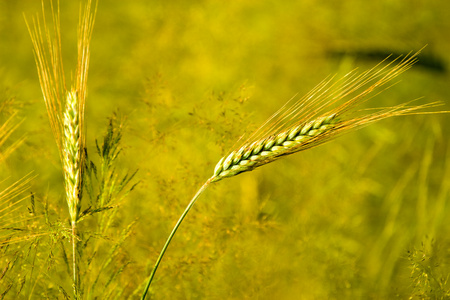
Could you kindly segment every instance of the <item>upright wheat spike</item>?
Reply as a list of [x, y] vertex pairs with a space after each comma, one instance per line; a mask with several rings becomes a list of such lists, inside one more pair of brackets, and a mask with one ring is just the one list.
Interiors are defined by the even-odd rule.
[[79, 200], [81, 199], [82, 191], [82, 169], [81, 162], [82, 150], [80, 146], [80, 137], [81, 137], [79, 124], [80, 114], [79, 116], [77, 96], [76, 92], [67, 92], [66, 109], [64, 113], [63, 124], [63, 167], [65, 179], [66, 191], [66, 195], [69, 208], [69, 212], [72, 222], [77, 220], [80, 209]]
[[85, 154], [85, 137], [84, 116], [90, 53], [90, 44], [97, 6], [92, 11], [92, 0], [86, 0], [85, 5], [81, 5], [78, 29], [78, 41], [77, 46], [78, 58], [74, 81], [69, 91], [66, 87], [62, 58], [59, 1], [55, 12], [52, 0], [50, 0], [51, 13], [53, 22], [53, 33], [47, 28], [44, 5], [42, 0], [43, 30], [38, 17], [33, 19], [33, 29], [27, 24], [32, 40], [39, 79], [51, 126], [58, 148], [63, 167], [67, 200], [72, 229], [73, 263], [73, 276], [74, 298], [80, 297], [79, 292], [76, 258], [76, 227], [81, 207]]
[[77, 288], [78, 284], [76, 258], [76, 241], [75, 239], [78, 217], [81, 207], [83, 169], [84, 163], [82, 160], [83, 150], [80, 146], [81, 142], [80, 125], [80, 112], [78, 108], [79, 104], [76, 92], [72, 91], [67, 93], [66, 104], [63, 121], [63, 171], [65, 179], [66, 199], [68, 204], [71, 221], [72, 231], [72, 251], [73, 257], [72, 261], [74, 288], [74, 294], [77, 299], [79, 293]]
[[[179, 226], [200, 195], [211, 183], [249, 171], [288, 155], [320, 145], [342, 134], [385, 118], [402, 115], [428, 113], [417, 111], [419, 110], [436, 106], [440, 103], [430, 103], [422, 105], [412, 106], [408, 102], [393, 107], [374, 109], [372, 113], [367, 113], [368, 110], [356, 110], [357, 106], [373, 97], [385, 89], [380, 89], [397, 76], [410, 68], [417, 60], [420, 50], [415, 54], [397, 58], [389, 63], [385, 60], [371, 69], [358, 74], [356, 70], [349, 73], [339, 80], [333, 82], [333, 78], [323, 81], [303, 97], [299, 99], [289, 106], [291, 100], [270, 118], [239, 147], [222, 157], [216, 165], [212, 177], [208, 179], [191, 200], [170, 234], [160, 254], [150, 275], [141, 299], [145, 299], [154, 276], [164, 254]], [[373, 91], [378, 91], [370, 96]]]

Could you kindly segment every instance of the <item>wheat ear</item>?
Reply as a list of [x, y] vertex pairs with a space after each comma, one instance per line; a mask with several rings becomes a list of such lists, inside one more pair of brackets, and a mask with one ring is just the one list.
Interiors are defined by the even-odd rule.
[[63, 125], [62, 157], [63, 165], [63, 171], [65, 179], [66, 200], [67, 200], [71, 222], [72, 232], [72, 260], [74, 292], [75, 298], [78, 298], [78, 285], [76, 257], [77, 246], [76, 235], [78, 216], [81, 209], [82, 188], [83, 168], [84, 164], [82, 160], [83, 152], [81, 146], [81, 135], [79, 101], [76, 92], [72, 91], [67, 93], [66, 104], [66, 108], [64, 112]]
[[371, 114], [366, 111], [357, 110], [357, 106], [371, 98], [370, 93], [377, 91], [388, 83], [394, 78], [408, 69], [416, 62], [420, 51], [412, 55], [408, 55], [402, 59], [400, 57], [382, 67], [380, 65], [360, 74], [351, 72], [341, 79], [333, 83], [332, 79], [324, 81], [314, 88], [311, 92], [288, 108], [283, 108], [265, 123], [240, 147], [220, 159], [215, 168], [211, 181], [216, 182], [224, 178], [231, 177], [269, 163], [281, 157], [295, 153], [324, 143], [339, 135], [355, 129], [389, 117], [420, 113], [416, 111], [440, 105], [437, 103], [430, 103], [413, 106], [405, 103], [392, 107], [376, 109]]
[[408, 103], [404, 103], [396, 106], [376, 109], [370, 113], [365, 110], [358, 110], [357, 106], [373, 97], [385, 89], [380, 89], [394, 78], [410, 68], [417, 60], [420, 50], [414, 54], [396, 58], [388, 64], [385, 60], [371, 69], [359, 74], [355, 71], [349, 73], [341, 79], [336, 81], [332, 78], [321, 82], [306, 95], [289, 106], [290, 101], [270, 118], [239, 147], [221, 158], [216, 165], [212, 177], [207, 180], [190, 202], [176, 224], [162, 249], [148, 280], [141, 299], [145, 299], [157, 269], [166, 250], [179, 226], [200, 195], [207, 187], [211, 183], [249, 171], [288, 155], [325, 143], [342, 134], [392, 116], [428, 113], [417, 111], [422, 109], [434, 107], [441, 103], [430, 103], [413, 106]]
[[76, 254], [77, 250], [76, 229], [81, 205], [85, 158], [85, 137], [84, 116], [90, 53], [90, 44], [97, 6], [92, 11], [92, 0], [87, 0], [80, 10], [78, 29], [77, 66], [75, 74], [75, 79], [70, 90], [66, 88], [62, 58], [59, 1], [56, 10], [51, 0], [50, 4], [53, 23], [53, 33], [47, 28], [44, 5], [42, 0], [43, 27], [38, 18], [33, 18], [33, 29], [27, 24], [32, 40], [39, 79], [51, 126], [58, 148], [63, 167], [67, 200], [72, 229], [73, 265], [73, 281], [74, 297], [79, 299], [79, 282], [77, 274]]
[[66, 109], [64, 113], [63, 124], [63, 167], [65, 179], [66, 194], [69, 210], [70, 217], [73, 223], [77, 221], [80, 210], [80, 201], [82, 193], [82, 167], [81, 162], [82, 150], [80, 146], [81, 142], [80, 141], [81, 138], [79, 122], [80, 117], [78, 107], [78, 101], [76, 92], [68, 92], [66, 102]]
[[231, 152], [228, 156], [222, 158], [217, 164], [214, 171], [212, 182], [215, 182], [227, 177], [231, 177], [243, 172], [248, 171], [272, 161], [281, 156], [291, 153], [293, 150], [306, 145], [314, 141], [314, 138], [320, 137], [320, 135], [332, 130], [335, 125], [338, 121], [335, 113], [317, 119], [291, 128], [276, 135], [271, 135], [265, 138], [243, 146], [239, 149]]

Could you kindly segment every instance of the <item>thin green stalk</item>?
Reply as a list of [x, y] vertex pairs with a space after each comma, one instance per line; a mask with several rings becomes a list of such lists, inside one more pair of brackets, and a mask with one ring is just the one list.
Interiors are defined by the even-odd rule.
[[146, 296], [157, 269], [170, 243], [178, 228], [187, 214], [198, 198], [202, 193], [208, 186], [212, 181], [213, 178], [209, 178], [197, 192], [190, 202], [174, 227], [165, 244], [162, 249], [148, 280], [148, 281], [143, 294], [140, 300], [144, 300]]
[[72, 251], [73, 255], [72, 259], [73, 263], [73, 284], [74, 298], [77, 299], [78, 299], [78, 284], [76, 268], [76, 248], [77, 248], [75, 235], [76, 233], [76, 222], [74, 221], [72, 221]]

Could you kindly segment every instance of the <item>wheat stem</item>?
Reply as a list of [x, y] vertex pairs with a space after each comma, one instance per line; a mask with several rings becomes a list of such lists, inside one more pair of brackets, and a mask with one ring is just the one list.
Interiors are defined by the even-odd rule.
[[195, 203], [198, 198], [204, 191], [209, 185], [212, 181], [212, 178], [209, 178], [197, 192], [187, 206], [185, 210], [180, 217], [177, 222], [169, 236], [160, 253], [154, 266], [146, 285], [145, 289], [141, 298], [141, 300], [144, 300], [148, 292], [148, 290], [151, 284], [158, 267], [171, 241], [177, 230], [185, 217]]
[[76, 222], [72, 221], [72, 253], [73, 281], [73, 285], [74, 299], [78, 299], [78, 289], [79, 291], [78, 282], [78, 278], [77, 269], [76, 262], [77, 264], [76, 255], [77, 244], [76, 241]]

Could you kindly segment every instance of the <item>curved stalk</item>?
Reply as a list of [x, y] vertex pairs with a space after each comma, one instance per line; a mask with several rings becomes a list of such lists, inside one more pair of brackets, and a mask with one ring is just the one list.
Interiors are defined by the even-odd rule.
[[187, 206], [185, 210], [182, 214], [174, 227], [167, 240], [161, 251], [159, 256], [151, 273], [141, 299], [142, 300], [144, 300], [146, 296], [157, 269], [172, 239], [181, 223], [198, 198], [202, 193], [208, 186], [212, 181], [213, 177], [209, 179], [203, 184], [203, 185], [197, 192]]

